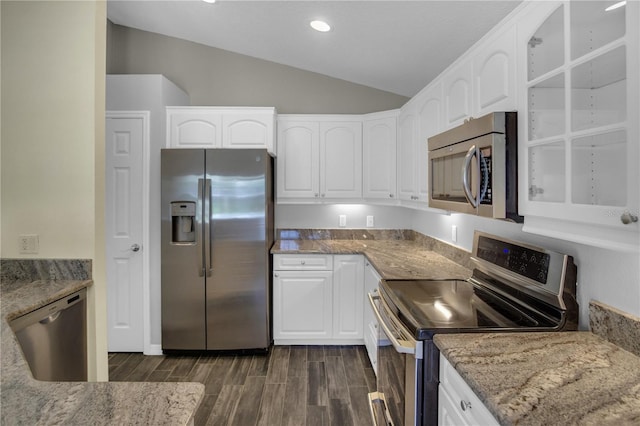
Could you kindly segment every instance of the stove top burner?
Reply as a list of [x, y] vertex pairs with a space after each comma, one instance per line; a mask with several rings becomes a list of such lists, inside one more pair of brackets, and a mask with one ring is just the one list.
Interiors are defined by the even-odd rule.
[[397, 317], [418, 340], [430, 340], [435, 333], [502, 331], [553, 331], [577, 329], [578, 309], [576, 298], [576, 281], [577, 269], [571, 256], [476, 231], [471, 259], [476, 267], [470, 280], [441, 280], [437, 281], [417, 280], [381, 280], [380, 285], [381, 300], [392, 314]]
[[526, 329], [553, 329], [557, 324], [547, 317], [519, 306], [488, 290], [467, 281], [455, 280], [431, 281], [390, 281], [382, 280], [380, 290], [382, 298], [389, 308], [405, 325], [417, 340], [429, 339], [436, 333], [500, 331]]

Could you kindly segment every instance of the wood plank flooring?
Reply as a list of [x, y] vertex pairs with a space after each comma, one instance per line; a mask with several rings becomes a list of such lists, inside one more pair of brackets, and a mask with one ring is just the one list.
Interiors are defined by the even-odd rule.
[[366, 395], [375, 389], [375, 377], [364, 346], [274, 346], [267, 355], [144, 356], [138, 353], [109, 353], [109, 372], [111, 381], [152, 381], [163, 382], [190, 381], [203, 383], [205, 387], [205, 396], [195, 416], [195, 425], [274, 426], [278, 425], [295, 426], [309, 425], [327, 426], [372, 425]]

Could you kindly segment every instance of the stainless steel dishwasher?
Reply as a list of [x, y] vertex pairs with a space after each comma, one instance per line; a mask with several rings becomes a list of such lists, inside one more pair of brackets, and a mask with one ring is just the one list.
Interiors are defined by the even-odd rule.
[[19, 342], [34, 377], [39, 380], [48, 381], [87, 381], [87, 337], [86, 314], [86, 288], [12, 320], [10, 324]]

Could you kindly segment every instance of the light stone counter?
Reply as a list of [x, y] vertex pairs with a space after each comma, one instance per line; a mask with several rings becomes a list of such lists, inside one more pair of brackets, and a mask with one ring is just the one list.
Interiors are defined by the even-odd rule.
[[16, 338], [8, 323], [12, 319], [93, 284], [91, 280], [42, 280], [31, 282], [5, 280], [0, 285], [1, 317], [0, 353], [1, 365], [1, 409], [0, 424], [7, 425], [131, 425], [135, 424], [154, 425], [184, 425], [189, 424], [204, 394], [204, 385], [197, 383], [52, 382], [37, 381], [33, 378]]
[[434, 340], [441, 352], [460, 374], [502, 425], [640, 425], [640, 357], [633, 354], [589, 332], [548, 332], [550, 333], [448, 334], [435, 335]]
[[271, 250], [272, 254], [360, 254], [365, 256], [371, 263], [383, 279], [395, 279], [399, 280], [420, 279], [434, 280], [443, 279], [468, 279], [471, 275], [471, 270], [463, 265], [469, 254], [459, 249], [451, 249], [451, 253], [442, 254], [441, 250], [421, 240], [407, 239], [373, 239], [369, 238], [356, 239], [313, 239], [277, 240]]

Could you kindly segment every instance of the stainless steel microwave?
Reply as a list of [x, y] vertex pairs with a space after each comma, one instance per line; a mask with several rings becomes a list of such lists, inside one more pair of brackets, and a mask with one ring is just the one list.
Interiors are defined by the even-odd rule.
[[518, 215], [517, 174], [517, 112], [495, 112], [479, 118], [467, 119], [464, 124], [432, 137], [428, 139], [430, 180], [429, 185], [429, 207], [493, 218], [506, 219], [520, 223], [524, 219]]

